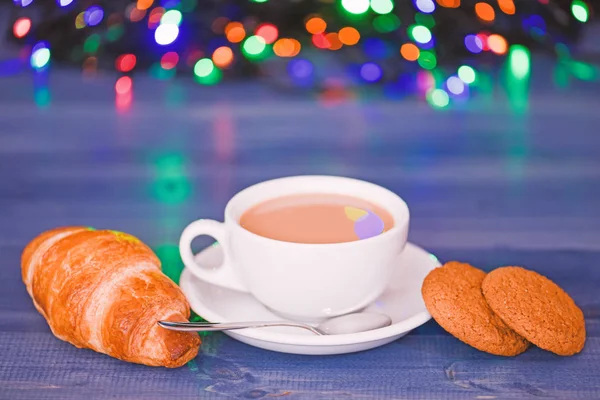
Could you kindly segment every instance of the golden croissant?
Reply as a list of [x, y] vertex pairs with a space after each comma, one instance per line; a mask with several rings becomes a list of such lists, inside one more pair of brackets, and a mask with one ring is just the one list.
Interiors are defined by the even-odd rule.
[[190, 314], [189, 306], [182, 292], [161, 270], [160, 262], [151, 249], [134, 237], [120, 232], [79, 227], [66, 227], [44, 232], [29, 243], [22, 253], [22, 278], [35, 306], [46, 320], [55, 336], [80, 348], [88, 348], [125, 361], [153, 366], [180, 367], [197, 355], [200, 343], [200, 337], [194, 333], [169, 331], [157, 325], [157, 320], [187, 321]]

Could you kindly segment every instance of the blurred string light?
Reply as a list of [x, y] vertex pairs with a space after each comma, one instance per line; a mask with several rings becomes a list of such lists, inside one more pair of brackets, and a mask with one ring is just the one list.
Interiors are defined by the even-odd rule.
[[440, 109], [445, 107], [449, 105], [449, 96], [447, 92], [442, 89], [433, 89], [428, 91], [426, 97], [427, 100], [432, 107]]
[[161, 17], [160, 20], [160, 24], [173, 24], [179, 26], [181, 23], [183, 17], [181, 12], [178, 10], [173, 9], [175, 10], [170, 10], [165, 12]]
[[521, 45], [511, 45], [509, 53], [509, 65], [510, 71], [512, 75], [515, 79], [524, 79], [528, 77], [530, 72], [530, 54], [529, 50], [525, 47]]
[[142, 20], [146, 15], [147, 11], [145, 9], [143, 10], [140, 9], [135, 6], [132, 5], [131, 7], [126, 10], [126, 15], [132, 23], [133, 22], [138, 22]]
[[164, 15], [165, 11], [165, 9], [161, 7], [157, 7], [153, 9], [152, 9], [148, 17], [148, 28], [151, 29], [156, 29], [159, 25], [163, 15]]
[[155, 39], [158, 45], [168, 45], [174, 42], [177, 38], [179, 34], [179, 27], [174, 24], [160, 24], [155, 32]]
[[412, 39], [419, 43], [424, 44], [430, 42], [432, 39], [432, 35], [430, 30], [426, 27], [422, 25], [414, 25], [409, 28], [409, 34]]
[[219, 69], [217, 68], [212, 60], [208, 58], [203, 58], [198, 60], [194, 67], [194, 74], [198, 83], [206, 85], [213, 85], [217, 83], [221, 80], [222, 75]]
[[95, 26], [99, 24], [100, 24], [104, 17], [104, 12], [102, 8], [98, 6], [90, 6], [84, 13], [84, 19], [85, 23], [89, 26]]
[[230, 66], [234, 60], [234, 56], [233, 52], [230, 47], [225, 46], [221, 46], [214, 51], [212, 56], [212, 60], [215, 65], [220, 68], [226, 68]]
[[115, 62], [116, 69], [121, 72], [129, 72], [135, 67], [137, 59], [135, 55], [133, 54], [123, 54], [118, 57]]
[[161, 57], [160, 66], [165, 70], [169, 70], [174, 69], [177, 65], [179, 61], [179, 55], [175, 52], [167, 52]]
[[82, 29], [86, 26], [85, 17], [85, 12], [80, 12], [76, 17], [75, 21], [75, 25], [76, 29]]
[[360, 69], [360, 74], [363, 79], [368, 82], [375, 82], [379, 81], [382, 77], [383, 73], [381, 67], [375, 63], [371, 62], [367, 62], [362, 65]]
[[270, 44], [274, 43], [277, 39], [279, 34], [278, 30], [276, 26], [270, 23], [264, 23], [259, 25], [255, 31], [256, 35], [261, 37], [264, 39], [265, 43]]
[[392, 12], [394, 8], [394, 4], [393, 0], [370, 0], [370, 6], [373, 11], [378, 14], [388, 14]]
[[332, 33], [328, 33], [325, 37], [328, 44], [328, 49], [333, 51], [341, 49], [343, 47], [343, 43], [340, 40], [337, 33], [333, 32]]
[[294, 57], [299, 54], [301, 49], [301, 45], [299, 41], [295, 39], [287, 38], [281, 38], [274, 43], [273, 47], [273, 51], [277, 56], [282, 57]]
[[502, 12], [503, 12], [508, 15], [514, 15], [516, 11], [516, 8], [513, 0], [498, 0], [498, 5]]
[[421, 51], [419, 55], [419, 57], [417, 61], [420, 66], [425, 69], [430, 70], [434, 69], [437, 65], [437, 59], [435, 55], [432, 51]]
[[247, 38], [242, 45], [242, 51], [247, 58], [252, 59], [257, 59], [261, 57], [266, 49], [266, 43], [264, 39], [259, 36], [255, 35]]
[[436, 25], [435, 20], [431, 14], [417, 13], [415, 16], [415, 22], [418, 24], [425, 26], [430, 29], [434, 27]]
[[584, 1], [580, 0], [573, 0], [572, 4], [571, 5], [571, 11], [576, 20], [583, 23], [587, 22], [589, 17], [589, 10], [587, 5]]
[[240, 22], [231, 22], [226, 25], [225, 30], [225, 34], [228, 41], [232, 43], [238, 43], [242, 41], [246, 36], [246, 32], [243, 26]]
[[344, 9], [348, 12], [352, 14], [363, 14], [369, 10], [370, 4], [370, 0], [341, 0], [341, 4]]
[[419, 48], [415, 45], [411, 43], [406, 43], [401, 46], [400, 52], [403, 58], [404, 58], [409, 61], [415, 61], [419, 58], [420, 52]]
[[345, 45], [351, 46], [357, 44], [360, 39], [360, 35], [359, 31], [352, 27], [343, 27], [338, 33], [338, 37], [341, 43]]
[[13, 0], [14, 4], [22, 7], [26, 7], [30, 5], [33, 1], [34, 0]]
[[461, 1], [459, 0], [436, 0], [439, 5], [446, 8], [456, 8], [460, 7], [461, 3]]
[[373, 20], [373, 26], [377, 32], [386, 33], [394, 31], [400, 27], [401, 23], [400, 19], [396, 15], [392, 14], [388, 14], [386, 15], [381, 15], [377, 17]]
[[501, 55], [507, 52], [508, 45], [506, 39], [500, 35], [496, 34], [491, 34], [487, 40], [487, 44], [490, 50], [495, 53]]
[[136, 6], [137, 9], [144, 11], [148, 9], [153, 5], [154, 1], [155, 0], [138, 0]]
[[318, 17], [313, 17], [306, 21], [305, 27], [308, 32], [312, 34], [316, 34], [325, 32], [327, 25], [325, 21], [322, 18]]
[[427, 14], [431, 13], [435, 11], [435, 3], [431, 0], [414, 0], [415, 5], [416, 7], [419, 11]]
[[288, 64], [288, 72], [292, 77], [300, 80], [304, 80], [311, 77], [313, 73], [314, 69], [313, 65], [309, 60], [301, 59], [293, 59]]
[[75, 0], [57, 0], [58, 5], [62, 7], [66, 7], [70, 5]]
[[26, 36], [29, 32], [31, 28], [31, 21], [29, 18], [23, 17], [19, 18], [14, 22], [13, 27], [13, 33], [16, 38], [22, 38]]
[[448, 91], [455, 95], [459, 95], [463, 93], [465, 90], [465, 84], [459, 77], [455, 76], [452, 76], [447, 79], [446, 84]]
[[466, 47], [468, 51], [475, 54], [480, 53], [483, 49], [483, 45], [482, 41], [480, 37], [476, 35], [468, 34], [470, 35], [465, 36], [464, 42]]
[[495, 13], [494, 9], [490, 4], [482, 2], [479, 2], [475, 4], [475, 12], [478, 18], [481, 20], [486, 22], [490, 22], [494, 21], [495, 17]]
[[39, 42], [32, 48], [32, 52], [30, 58], [30, 64], [34, 69], [38, 70], [42, 69], [47, 66], [51, 58], [51, 54], [50, 50], [45, 42]]
[[475, 82], [476, 78], [476, 74], [475, 70], [471, 67], [466, 65], [464, 65], [458, 68], [458, 76], [464, 83], [468, 84], [472, 84]]

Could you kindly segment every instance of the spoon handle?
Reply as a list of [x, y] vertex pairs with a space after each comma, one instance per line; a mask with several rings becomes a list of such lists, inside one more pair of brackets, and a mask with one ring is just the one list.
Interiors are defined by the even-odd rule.
[[204, 322], [184, 322], [158, 321], [159, 326], [169, 330], [202, 332], [217, 331], [231, 330], [251, 328], [278, 327], [294, 327], [308, 330], [317, 335], [324, 335], [324, 333], [309, 325], [298, 323], [294, 323], [283, 321], [265, 321], [243, 322], [220, 323]]

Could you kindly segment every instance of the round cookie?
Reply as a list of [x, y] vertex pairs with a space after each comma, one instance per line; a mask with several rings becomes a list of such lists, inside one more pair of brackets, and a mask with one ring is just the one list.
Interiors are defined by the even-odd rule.
[[452, 335], [465, 343], [482, 351], [501, 356], [515, 356], [525, 351], [530, 346], [526, 340], [511, 329], [496, 315], [492, 311], [486, 302], [481, 291], [481, 285], [486, 275], [484, 272], [468, 264], [456, 262], [449, 262], [431, 271], [424, 280], [421, 291], [426, 307], [438, 324]]
[[541, 348], [563, 356], [576, 354], [583, 349], [586, 337], [584, 316], [582, 312], [569, 295], [549, 279], [533, 271], [511, 266], [499, 268], [489, 273], [482, 283], [482, 290], [486, 300], [493, 311], [509, 326], [532, 343]]

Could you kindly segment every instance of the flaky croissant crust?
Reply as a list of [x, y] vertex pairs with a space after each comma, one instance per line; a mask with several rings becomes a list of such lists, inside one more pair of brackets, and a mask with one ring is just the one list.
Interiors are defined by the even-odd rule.
[[180, 367], [197, 355], [200, 342], [198, 334], [170, 331], [159, 327], [156, 322], [160, 320], [186, 321], [190, 314], [189, 306], [181, 290], [161, 271], [160, 262], [151, 249], [135, 237], [119, 232], [78, 227], [66, 227], [44, 232], [29, 243], [22, 254], [22, 278], [35, 306], [47, 321], [55, 336], [80, 348], [88, 348], [126, 361], [153, 366]]

